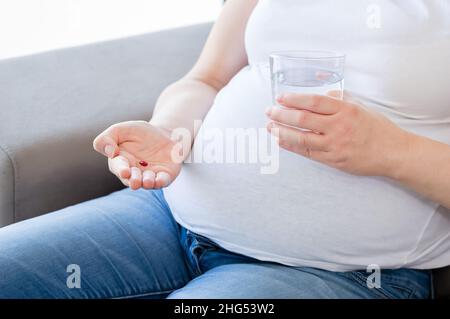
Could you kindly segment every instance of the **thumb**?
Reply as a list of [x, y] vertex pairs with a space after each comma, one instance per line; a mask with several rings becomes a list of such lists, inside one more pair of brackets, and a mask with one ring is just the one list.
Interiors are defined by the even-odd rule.
[[97, 136], [93, 142], [93, 146], [96, 151], [108, 157], [109, 158], [113, 158], [118, 155], [120, 151], [118, 146], [114, 139], [112, 138], [108, 135], [104, 133], [103, 133], [98, 136]]

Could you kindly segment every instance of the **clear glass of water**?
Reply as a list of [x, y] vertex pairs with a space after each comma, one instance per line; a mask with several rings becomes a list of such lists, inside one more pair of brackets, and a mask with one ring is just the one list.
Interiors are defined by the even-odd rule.
[[272, 90], [273, 103], [276, 104], [276, 97], [283, 93], [291, 93], [314, 94], [325, 95], [328, 91], [335, 90], [340, 91], [340, 97], [342, 100], [344, 87], [344, 77], [345, 55], [336, 52], [320, 51], [283, 51], [279, 52], [275, 52], [270, 55], [270, 63]]

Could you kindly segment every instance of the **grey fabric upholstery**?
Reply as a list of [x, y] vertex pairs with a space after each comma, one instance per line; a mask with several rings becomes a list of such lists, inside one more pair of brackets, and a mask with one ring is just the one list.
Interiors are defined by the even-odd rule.
[[14, 219], [13, 213], [14, 209], [14, 172], [12, 163], [10, 159], [4, 150], [0, 148], [0, 226], [12, 223]]
[[[109, 193], [122, 187], [115, 177], [108, 172], [105, 159], [91, 148], [93, 138], [106, 127], [119, 121], [150, 118], [155, 100], [164, 87], [184, 74], [192, 65], [198, 55], [210, 28], [210, 24], [205, 24], [92, 45], [68, 49], [14, 59], [0, 61], [0, 227], [14, 222], [32, 217]], [[435, 271], [436, 295], [450, 297], [450, 268]]]
[[108, 171], [105, 159], [92, 149], [92, 139], [108, 126], [119, 121], [150, 118], [156, 98], [165, 86], [181, 77], [193, 64], [197, 58], [211, 26], [209, 23], [91, 45], [0, 61], [0, 227], [10, 223], [28, 218], [109, 193], [122, 186]]

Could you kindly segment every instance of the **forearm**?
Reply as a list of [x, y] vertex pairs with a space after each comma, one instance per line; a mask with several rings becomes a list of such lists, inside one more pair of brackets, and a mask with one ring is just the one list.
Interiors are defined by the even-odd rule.
[[403, 185], [450, 209], [450, 146], [446, 144], [413, 134], [409, 134], [407, 145], [404, 151], [398, 155], [402, 158], [392, 170], [390, 176]]
[[203, 119], [212, 105], [216, 95], [217, 95], [218, 89], [202, 81], [192, 78], [186, 77], [167, 87], [162, 93], [158, 99], [150, 123], [156, 126], [171, 130], [178, 128], [183, 128], [189, 130], [193, 139], [196, 133], [195, 130], [194, 122]]

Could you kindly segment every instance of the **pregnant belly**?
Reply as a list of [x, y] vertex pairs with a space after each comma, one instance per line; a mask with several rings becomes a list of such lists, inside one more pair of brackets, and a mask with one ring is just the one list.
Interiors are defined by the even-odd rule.
[[[193, 231], [208, 237], [228, 249], [264, 260], [268, 260], [296, 266], [311, 266], [335, 270], [360, 269], [370, 264], [377, 264], [390, 267], [400, 266], [417, 243], [424, 226], [435, 209], [436, 205], [404, 189], [384, 178], [353, 176], [328, 167], [284, 150], [279, 150], [277, 171], [263, 175], [259, 163], [213, 163], [197, 162], [185, 164], [179, 177], [165, 192], [166, 198], [177, 221]], [[223, 132], [231, 128], [264, 128], [266, 124], [264, 110], [270, 103], [270, 86], [266, 68], [246, 68], [238, 74], [218, 96], [202, 127], [193, 147], [193, 154], [200, 144], [220, 142], [214, 140], [204, 141], [203, 133], [210, 129]], [[256, 151], [249, 145], [247, 149], [249, 154]], [[258, 135], [259, 139], [267, 137]]]
[[[327, 263], [358, 269], [364, 265], [375, 264], [392, 267], [399, 266], [414, 248], [429, 217], [435, 209], [434, 205], [383, 179], [348, 176], [302, 160], [295, 161], [295, 165], [288, 165], [289, 161], [282, 156], [279, 172], [275, 175], [262, 175], [257, 168], [246, 164], [238, 165], [186, 164], [181, 174], [171, 187], [164, 192], [176, 220], [193, 231], [208, 237], [230, 250], [262, 259], [293, 265], [306, 265], [320, 267]], [[393, 261], [386, 261], [388, 255]]]

